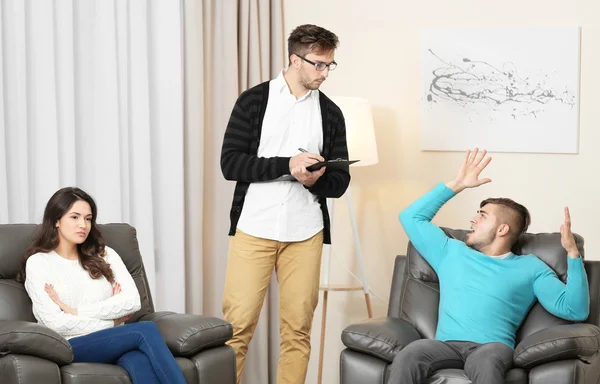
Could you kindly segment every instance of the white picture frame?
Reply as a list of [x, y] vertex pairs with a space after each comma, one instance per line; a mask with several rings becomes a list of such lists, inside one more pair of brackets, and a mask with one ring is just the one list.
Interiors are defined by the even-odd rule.
[[492, 152], [563, 153], [578, 153], [580, 61], [580, 27], [537, 27], [533, 28], [430, 28], [421, 30], [421, 149], [435, 151], [461, 151], [478, 146]]

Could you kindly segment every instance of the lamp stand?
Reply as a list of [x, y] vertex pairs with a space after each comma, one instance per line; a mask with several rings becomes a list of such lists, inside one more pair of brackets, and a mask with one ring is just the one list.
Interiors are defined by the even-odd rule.
[[[373, 317], [365, 270], [360, 242], [354, 211], [350, 188], [350, 186], [345, 193], [347, 201], [357, 258], [361, 275], [362, 285], [337, 285], [329, 284], [329, 270], [331, 259], [331, 246], [324, 252], [325, 262], [324, 280], [320, 288], [323, 292], [323, 304], [321, 328], [318, 375], [318, 384], [322, 384], [322, 377], [326, 323], [326, 319], [328, 295], [329, 291], [356, 291], [363, 290], [367, 309], [368, 317], [371, 318]], [[330, 207], [331, 218], [330, 222], [333, 222], [333, 204], [328, 204]]]

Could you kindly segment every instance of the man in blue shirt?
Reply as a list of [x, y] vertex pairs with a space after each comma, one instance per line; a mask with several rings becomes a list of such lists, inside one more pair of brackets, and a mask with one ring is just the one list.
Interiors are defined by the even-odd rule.
[[467, 236], [466, 243], [447, 237], [440, 228], [430, 222], [445, 202], [466, 188], [474, 188], [492, 181], [488, 179], [479, 179], [480, 174], [492, 159], [476, 149], [468, 152], [455, 179], [445, 184], [441, 183], [410, 206], [400, 214], [400, 220], [411, 242], [437, 273], [440, 284], [439, 314], [435, 340], [420, 340], [412, 343], [399, 352], [392, 364], [388, 384], [419, 384], [437, 370], [447, 368], [463, 369], [473, 384], [503, 384], [505, 372], [511, 367], [516, 332], [528, 312], [537, 299], [550, 313], [562, 318], [575, 321], [585, 320], [589, 312], [589, 289], [583, 264], [572, 233], [569, 211], [565, 207], [565, 223], [560, 227], [561, 243], [568, 255], [568, 275], [566, 284], [542, 261], [534, 255], [513, 255], [511, 249], [520, 235], [526, 231], [530, 221], [529, 211], [523, 206], [507, 198], [486, 199], [482, 202], [476, 216], [471, 219], [471, 231]]

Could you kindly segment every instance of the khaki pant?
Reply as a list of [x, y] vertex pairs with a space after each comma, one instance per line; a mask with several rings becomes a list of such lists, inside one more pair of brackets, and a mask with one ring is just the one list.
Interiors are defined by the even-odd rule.
[[314, 312], [318, 301], [321, 256], [323, 245], [323, 231], [307, 240], [299, 242], [281, 242], [253, 237], [238, 230], [230, 239], [223, 305], [224, 318], [233, 325], [233, 337], [227, 344], [233, 347], [236, 355], [237, 371], [237, 379], [239, 384], [248, 347], [254, 333], [273, 270], [275, 268], [279, 285], [280, 331], [281, 340], [277, 384], [304, 384], [310, 355], [310, 334]]

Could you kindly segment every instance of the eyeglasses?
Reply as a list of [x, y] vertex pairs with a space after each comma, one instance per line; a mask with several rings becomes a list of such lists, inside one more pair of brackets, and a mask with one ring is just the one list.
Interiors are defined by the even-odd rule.
[[327, 68], [331, 71], [335, 70], [336, 66], [337, 68], [337, 63], [334, 61], [328, 64], [321, 62], [314, 62], [303, 57], [299, 55], [296, 56], [300, 57], [303, 60], [310, 64], [314, 66], [317, 71], [324, 71], [326, 67]]

